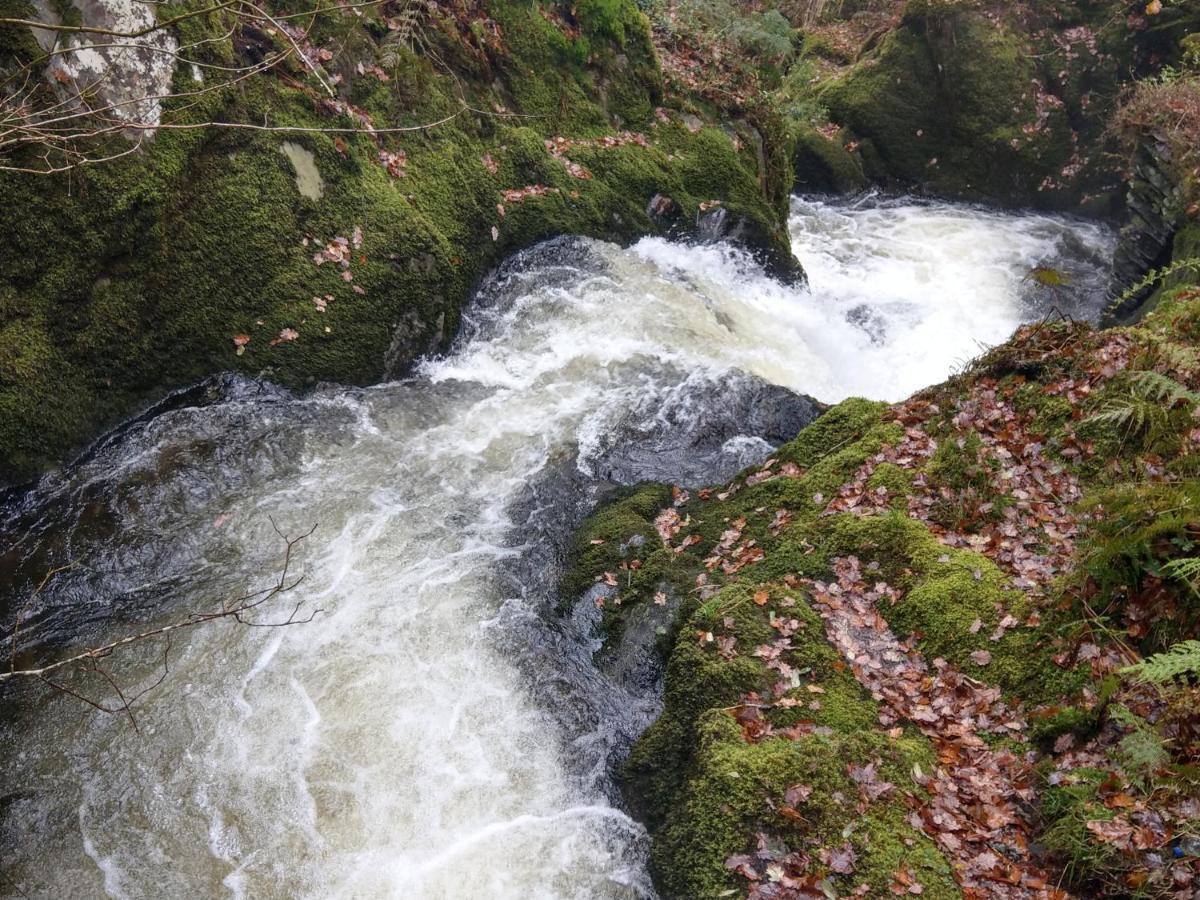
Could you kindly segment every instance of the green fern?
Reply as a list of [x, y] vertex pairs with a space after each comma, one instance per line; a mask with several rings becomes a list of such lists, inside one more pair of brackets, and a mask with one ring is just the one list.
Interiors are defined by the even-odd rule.
[[1148, 422], [1160, 415], [1160, 411], [1149, 401], [1139, 397], [1129, 397], [1116, 400], [1111, 400], [1104, 403], [1099, 410], [1086, 418], [1084, 424], [1111, 427], [1129, 434], [1139, 434], [1148, 430]]
[[424, 47], [425, 43], [422, 27], [423, 21], [435, 7], [426, 0], [404, 0], [399, 11], [389, 18], [389, 31], [383, 40], [377, 54], [377, 60], [381, 67], [390, 71], [396, 69], [402, 58], [404, 50], [416, 52]]
[[1152, 333], [1145, 336], [1150, 345], [1146, 355], [1151, 364], [1143, 367], [1189, 374], [1200, 367], [1200, 353], [1197, 348], [1181, 344], [1164, 335]]
[[1162, 569], [1164, 574], [1184, 582], [1196, 594], [1200, 597], [1200, 558], [1194, 557], [1187, 557], [1173, 560], [1165, 564]]
[[1140, 394], [1147, 399], [1173, 406], [1181, 403], [1200, 404], [1200, 394], [1191, 390], [1176, 380], [1157, 371], [1146, 370], [1129, 373], [1129, 380]]
[[1084, 424], [1111, 427], [1124, 433], [1126, 437], [1146, 435], [1153, 437], [1155, 433], [1166, 430], [1172, 409], [1182, 404], [1193, 406], [1200, 405], [1200, 393], [1193, 391], [1170, 376], [1151, 370], [1139, 370], [1126, 373], [1125, 379], [1127, 390], [1124, 396], [1110, 398], [1101, 405], [1098, 410], [1084, 420]]
[[1109, 708], [1109, 717], [1113, 722], [1130, 730], [1121, 740], [1116, 749], [1115, 755], [1126, 775], [1141, 782], [1144, 788], [1150, 788], [1157, 772], [1169, 763], [1170, 757], [1165, 742], [1152, 725], [1123, 705], [1116, 704]]
[[1132, 677], [1142, 683], [1163, 685], [1171, 682], [1178, 678], [1191, 675], [1200, 675], [1200, 640], [1185, 640], [1174, 645], [1164, 652], [1146, 658], [1135, 664], [1122, 669], [1121, 673]]

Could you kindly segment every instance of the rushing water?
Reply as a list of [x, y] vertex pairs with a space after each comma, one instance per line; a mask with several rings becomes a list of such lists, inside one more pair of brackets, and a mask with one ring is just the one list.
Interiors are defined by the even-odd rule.
[[[653, 685], [610, 679], [592, 667], [588, 609], [557, 616], [553, 587], [562, 541], [608, 478], [716, 479], [764, 456], [763, 417], [780, 399], [764, 381], [833, 401], [854, 393], [897, 400], [1054, 306], [1079, 317], [1098, 305], [1112, 236], [1100, 227], [1048, 217], [1003, 215], [960, 207], [866, 200], [854, 206], [795, 201], [791, 235], [812, 282], [808, 290], [780, 286], [737, 250], [648, 239], [627, 250], [592, 241], [562, 240], [520, 255], [482, 288], [453, 351], [405, 380], [365, 390], [324, 389], [302, 398], [256, 383], [228, 378], [125, 430], [86, 459], [0, 511], [0, 581], [9, 615], [24, 605], [46, 570], [67, 565], [27, 607], [29, 653], [36, 659], [39, 634], [69, 643], [149, 627], [268, 583], [277, 575], [282, 547], [273, 527], [295, 535], [317, 524], [292, 568], [304, 583], [260, 613], [266, 622], [319, 611], [310, 624], [258, 629], [222, 622], [176, 636], [167, 675], [135, 708], [138, 727], [39, 686], [8, 692], [0, 726], [0, 894], [35, 897], [164, 897], [633, 898], [653, 895], [645, 871], [646, 835], [618, 807], [610, 769], [656, 711]], [[146, 642], [108, 663], [126, 694], [151, 685], [162, 675], [162, 642]], [[1073, 290], [1043, 297], [1024, 276], [1039, 263], [1073, 271]], [[111, 702], [113, 691], [94, 676], [76, 684], [92, 698]]]

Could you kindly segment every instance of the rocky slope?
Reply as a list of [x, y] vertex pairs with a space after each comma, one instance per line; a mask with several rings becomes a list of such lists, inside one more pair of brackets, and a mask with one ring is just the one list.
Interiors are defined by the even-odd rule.
[[975, 363], [967, 373], [894, 406], [851, 400], [833, 408], [756, 470], [697, 494], [648, 485], [596, 513], [579, 534], [567, 585], [603, 607], [609, 654], [657, 620], [667, 663], [664, 714], [637, 743], [623, 773], [630, 803], [654, 833], [654, 874], [666, 897], [971, 896], [1192, 896], [1200, 886], [1200, 860], [1179, 848], [1196, 821], [1197, 692], [1185, 682], [1152, 688], [1123, 668], [1198, 632], [1193, 582], [1170, 576], [1168, 562], [1192, 556], [1200, 528], [1197, 487], [1200, 290], [1174, 289], [1140, 327], [1099, 332], [1067, 321], [1031, 325]]
[[[1108, 323], [1138, 323], [1101, 332], [1072, 321], [1048, 321], [1022, 329], [959, 376], [893, 406], [851, 399], [831, 409], [760, 468], [691, 495], [668, 485], [645, 485], [597, 512], [577, 535], [563, 595], [602, 606], [605, 644], [597, 659], [610, 667], [655, 633], [665, 669], [664, 713], [637, 743], [622, 773], [629, 804], [652, 831], [654, 879], [665, 897], [1193, 897], [1200, 891], [1197, 687], [1200, 406], [1200, 257], [1195, 240], [1198, 124], [1197, 12], [1182, 4], [1155, 22], [1141, 4], [1059, 4], [1001, 9], [973, 3], [848, 4], [811, 30], [805, 46], [821, 60], [781, 89], [791, 104], [798, 178], [817, 189], [853, 190], [870, 183], [995, 202], [1110, 209], [1129, 203]], [[1055, 51], [1068, 57], [1054, 79], [1044, 73]], [[1035, 55], [1030, 40], [1059, 49]], [[1116, 80], [1142, 75], [1116, 93]], [[1055, 272], [1037, 276], [1052, 291]]]

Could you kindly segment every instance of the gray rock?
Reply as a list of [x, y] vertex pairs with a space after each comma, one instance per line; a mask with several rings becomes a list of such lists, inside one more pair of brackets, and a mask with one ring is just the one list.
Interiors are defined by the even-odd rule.
[[580, 458], [581, 468], [596, 477], [628, 485], [643, 481], [666, 481], [694, 487], [727, 480], [743, 468], [762, 462], [775, 446], [792, 438], [824, 410], [819, 402], [745, 373], [733, 372], [716, 377], [704, 374], [691, 376], [666, 395], [645, 396], [606, 430], [602, 444]]
[[[60, 34], [50, 29], [30, 28], [40, 45], [47, 49], [70, 49], [53, 56], [45, 71], [45, 78], [58, 92], [69, 108], [81, 108], [80, 91], [88, 91], [88, 107], [130, 126], [125, 133], [132, 141], [151, 138], [161, 118], [161, 97], [169, 93], [176, 62], [177, 41], [168, 30], [153, 30], [135, 37], [121, 37], [121, 33], [136, 34], [152, 27], [156, 20], [154, 7], [139, 0], [72, 0], [72, 4], [80, 13], [80, 25], [115, 32], [111, 34], [82, 33]], [[50, 3], [37, 3], [34, 8], [35, 17], [51, 26], [60, 24], [60, 17]]]

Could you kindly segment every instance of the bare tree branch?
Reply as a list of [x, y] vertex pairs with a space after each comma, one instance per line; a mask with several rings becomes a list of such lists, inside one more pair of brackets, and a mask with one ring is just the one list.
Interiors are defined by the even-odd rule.
[[[77, 699], [101, 712], [126, 716], [134, 730], [140, 732], [132, 707], [137, 701], [162, 684], [170, 673], [169, 656], [174, 632], [226, 620], [248, 627], [284, 627], [309, 623], [324, 610], [318, 608], [301, 617], [304, 600], [297, 601], [286, 618], [275, 621], [258, 621], [251, 614], [264, 608], [271, 600], [296, 588], [304, 581], [303, 576], [291, 576], [296, 547], [315, 532], [317, 525], [295, 537], [289, 537], [271, 520], [272, 527], [284, 542], [285, 547], [279, 574], [271, 586], [222, 601], [219, 609], [209, 612], [193, 612], [166, 624], [144, 630], [36, 667], [18, 668], [17, 659], [22, 623], [32, 603], [54, 576], [76, 566], [75, 562], [50, 570], [18, 613], [10, 639], [9, 668], [0, 673], [0, 683], [26, 679], [38, 681], [59, 692]], [[102, 663], [124, 648], [162, 637], [164, 644], [157, 679], [134, 694], [128, 694], [114, 675]], [[63, 680], [58, 674], [72, 672], [100, 677], [109, 687], [120, 702], [105, 703]]]
[[[275, 15], [264, 8], [263, 0], [223, 0], [206, 8], [182, 14], [136, 31], [121, 31], [96, 27], [66, 27], [36, 20], [0, 18], [0, 26], [29, 27], [57, 33], [85, 32], [111, 38], [88, 43], [68, 42], [50, 49], [6, 75], [0, 71], [0, 171], [41, 176], [68, 173], [78, 168], [111, 162], [138, 153], [157, 130], [233, 130], [289, 134], [365, 135], [377, 143], [382, 135], [422, 132], [448, 123], [465, 113], [506, 118], [533, 118], [512, 113], [477, 109], [468, 103], [456, 76], [431, 53], [431, 59], [454, 79], [460, 107], [432, 122], [376, 128], [364, 112], [338, 99], [336, 91], [307, 36], [318, 16], [337, 11], [379, 7], [396, 0], [369, 0], [320, 6], [306, 12]], [[354, 124], [322, 127], [219, 120], [185, 121], [183, 117], [206, 96], [231, 89], [254, 75], [265, 73], [297, 56], [328, 98], [317, 105], [326, 112], [350, 118]], [[111, 50], [156, 54], [224, 76], [191, 90], [143, 93], [133, 96], [104, 94], [117, 57], [88, 82], [70, 81], [70, 66], [61, 67], [53, 79], [45, 66], [85, 50], [102, 55]], [[189, 53], [202, 45], [229, 39], [249, 23], [273, 37], [277, 46], [255, 63], [228, 65], [193, 58]], [[141, 43], [136, 40], [202, 14], [224, 16], [221, 38], [205, 38], [180, 47]], [[129, 146], [101, 146], [99, 142], [127, 138]], [[287, 25], [288, 20], [306, 18], [304, 28]], [[302, 84], [283, 78], [296, 87], [308, 91]], [[170, 106], [160, 114], [161, 103]]]
[[123, 32], [98, 27], [58, 25], [43, 21], [14, 18], [0, 18], [0, 25], [23, 26], [44, 30], [67, 33], [77, 33], [100, 34], [129, 39], [146, 36], [157, 31], [163, 30], [180, 22], [215, 12], [241, 4], [245, 0], [224, 0], [224, 2], [206, 8], [185, 13], [133, 32]]

